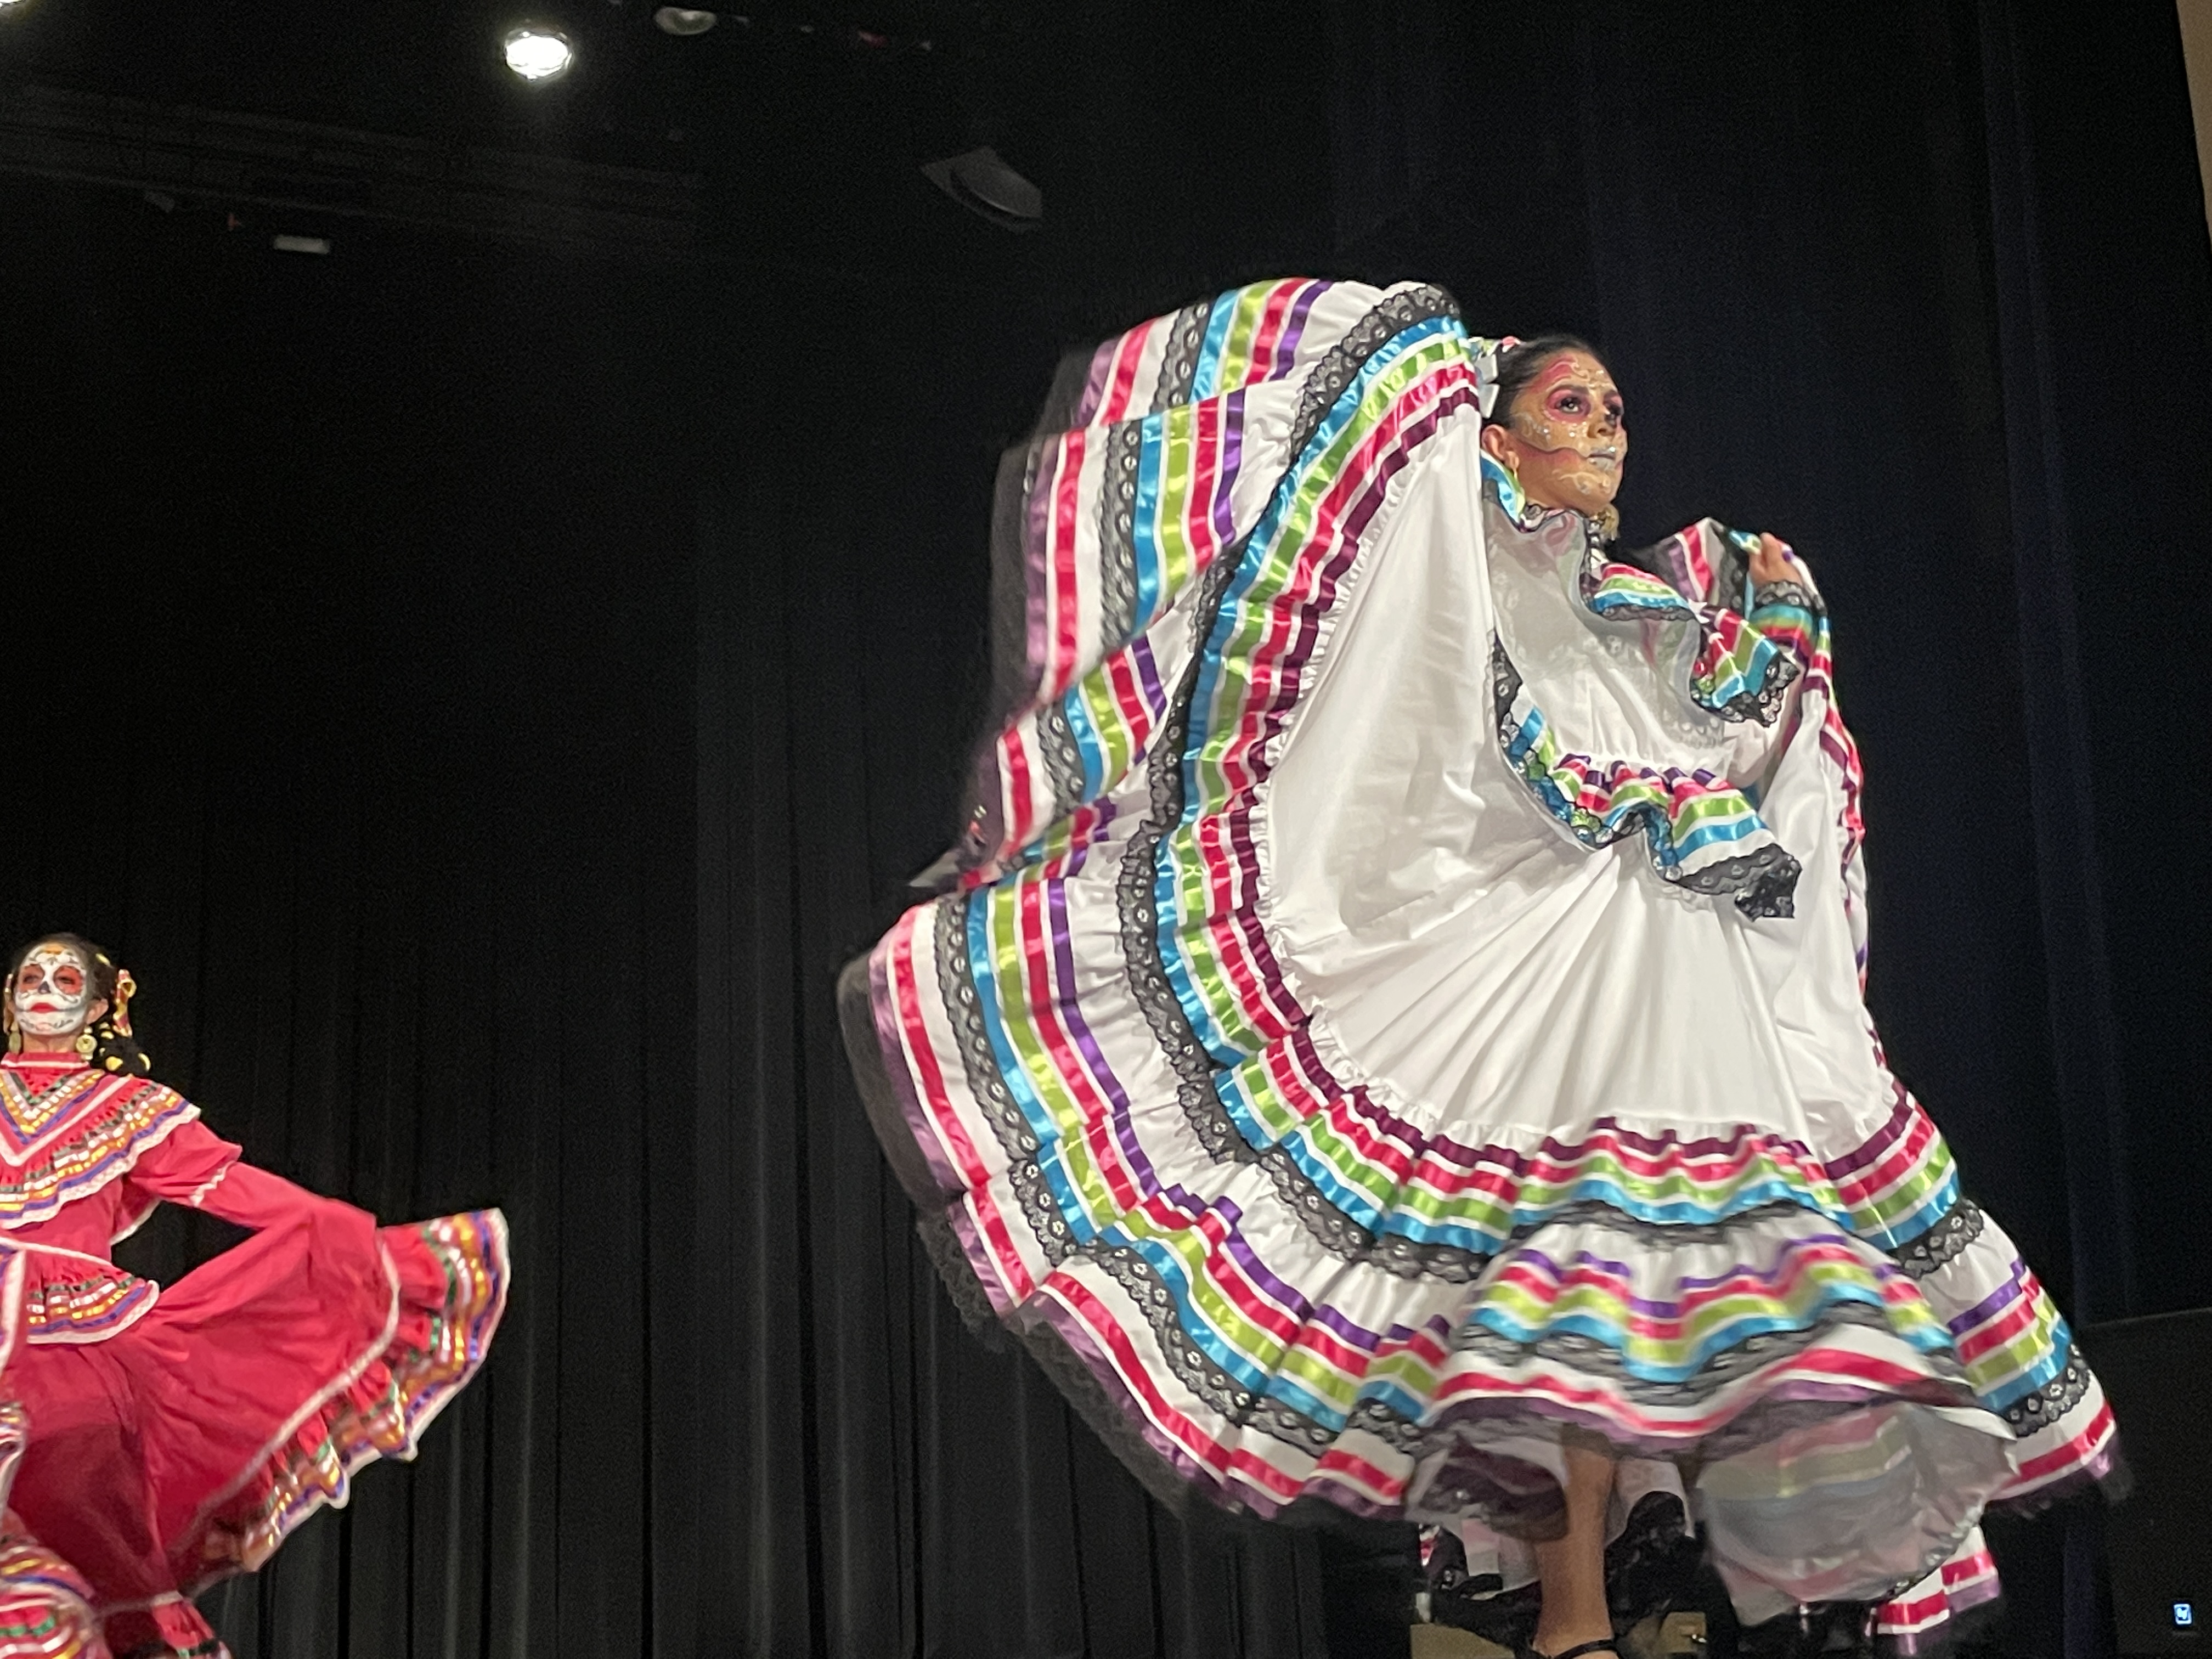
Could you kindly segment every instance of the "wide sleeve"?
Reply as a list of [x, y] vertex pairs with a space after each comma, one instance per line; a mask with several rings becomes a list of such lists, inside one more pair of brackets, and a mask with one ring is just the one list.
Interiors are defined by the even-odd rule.
[[1760, 585], [1753, 592], [1743, 618], [1747, 631], [1765, 642], [1789, 665], [1786, 681], [1767, 721], [1741, 723], [1730, 732], [1729, 775], [1741, 787], [1756, 789], [1766, 782], [1778, 756], [1799, 732], [1799, 702], [1814, 668], [1824, 606], [1801, 562], [1797, 563], [1803, 578]]
[[1791, 580], [1763, 585], [1755, 590], [1747, 621], [1796, 661], [1802, 676], [1813, 667], [1819, 618], [1825, 610], [1817, 594], [1807, 582]]
[[257, 1231], [338, 1204], [243, 1161], [240, 1146], [222, 1139], [196, 1120], [180, 1125], [160, 1145], [142, 1156], [131, 1171], [131, 1182], [149, 1204], [156, 1199], [188, 1206]]

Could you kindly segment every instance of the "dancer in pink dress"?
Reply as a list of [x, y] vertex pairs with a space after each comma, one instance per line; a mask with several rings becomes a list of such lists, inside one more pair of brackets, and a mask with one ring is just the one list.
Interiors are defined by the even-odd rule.
[[[493, 1209], [394, 1227], [255, 1168], [199, 1121], [198, 1108], [150, 1077], [127, 1018], [131, 978], [88, 940], [58, 933], [34, 941], [12, 960], [5, 991], [10, 1052], [0, 1062], [0, 1241], [9, 1253], [4, 1316], [18, 1338], [0, 1376], [0, 1398], [17, 1403], [29, 1423], [9, 1504], [27, 1534], [81, 1576], [116, 1655], [220, 1654], [225, 1650], [190, 1598], [221, 1577], [258, 1568], [315, 1508], [346, 1501], [351, 1473], [374, 1457], [411, 1457], [422, 1429], [481, 1365], [504, 1304], [509, 1273], [504, 1219]], [[163, 1200], [189, 1205], [255, 1231], [255, 1237], [165, 1288], [114, 1266], [110, 1250]]]
[[[93, 1610], [91, 1589], [75, 1570], [38, 1540], [7, 1505], [27, 1429], [26, 1414], [15, 1402], [0, 1401], [0, 1659], [112, 1659]], [[0, 1243], [0, 1284], [20, 1282], [21, 1251]], [[0, 1368], [11, 1352], [19, 1331], [14, 1322], [0, 1316]]]

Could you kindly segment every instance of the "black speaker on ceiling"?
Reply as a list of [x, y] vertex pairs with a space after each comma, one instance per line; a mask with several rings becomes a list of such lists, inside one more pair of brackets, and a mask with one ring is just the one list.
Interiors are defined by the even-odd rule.
[[2134, 1481], [2133, 1492], [2106, 1519], [2108, 1564], [2119, 1652], [2126, 1656], [2212, 1655], [2212, 1308], [2115, 1322], [2082, 1331], [2083, 1351], [2106, 1389]]

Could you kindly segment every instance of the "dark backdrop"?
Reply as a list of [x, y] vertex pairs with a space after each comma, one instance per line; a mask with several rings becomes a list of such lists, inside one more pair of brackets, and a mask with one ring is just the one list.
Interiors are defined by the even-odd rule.
[[[1063, 349], [1215, 287], [1293, 269], [1444, 281], [1481, 331], [1586, 330], [1620, 374], [1637, 423], [1629, 528], [1654, 534], [1701, 513], [1781, 532], [1815, 563], [1837, 611], [1844, 700], [1869, 763], [1875, 1005], [1893, 1060], [1954, 1139], [1971, 1182], [2071, 1305], [2096, 1317], [2212, 1302], [2203, 1024], [2204, 894], [2188, 866], [2207, 805], [2185, 586], [2206, 550], [2212, 275], [2170, 4], [2102, 6], [2094, 27], [2008, 4], [1468, 7], [1118, 5], [1051, 11], [960, 70], [961, 118], [1046, 186], [1047, 228], [1019, 239], [963, 217], [913, 176], [947, 124], [881, 64], [806, 58], [697, 117], [712, 209], [694, 254], [652, 264], [351, 224], [328, 260], [280, 257], [204, 204], [164, 215], [120, 192], [0, 179], [1, 507], [13, 677], [0, 934], [82, 927], [131, 964], [159, 1065], [259, 1162], [394, 1218], [496, 1201], [515, 1226], [517, 1288], [492, 1364], [406, 1471], [382, 1468], [210, 1610], [247, 1656], [1301, 1655], [1377, 1650], [1373, 1540], [1159, 1515], [1023, 1362], [970, 1339], [935, 1285], [845, 1078], [830, 987], [947, 838], [983, 686], [984, 534], [995, 453], [1025, 428]], [[2007, 1651], [2057, 1650], [2063, 1522], [2001, 1533], [2014, 1593]], [[224, 1242], [215, 1224], [170, 1217], [129, 1248], [166, 1273]], [[2069, 1649], [2097, 1650], [2093, 1559], [2075, 1524]]]

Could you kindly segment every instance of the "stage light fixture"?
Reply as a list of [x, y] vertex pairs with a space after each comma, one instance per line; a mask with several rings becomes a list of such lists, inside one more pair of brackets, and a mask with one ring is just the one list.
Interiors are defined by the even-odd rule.
[[1044, 202], [1038, 188], [1012, 168], [988, 146], [923, 166], [922, 173], [962, 206], [1006, 229], [1020, 233], [1036, 228], [1042, 220]]
[[503, 41], [504, 61], [510, 70], [526, 82], [539, 83], [560, 77], [571, 67], [574, 58], [574, 49], [566, 35], [558, 29], [531, 22], [509, 31]]
[[714, 27], [720, 20], [717, 13], [711, 10], [675, 6], [661, 6], [654, 13], [654, 22], [662, 31], [673, 36], [688, 37], [702, 34]]

